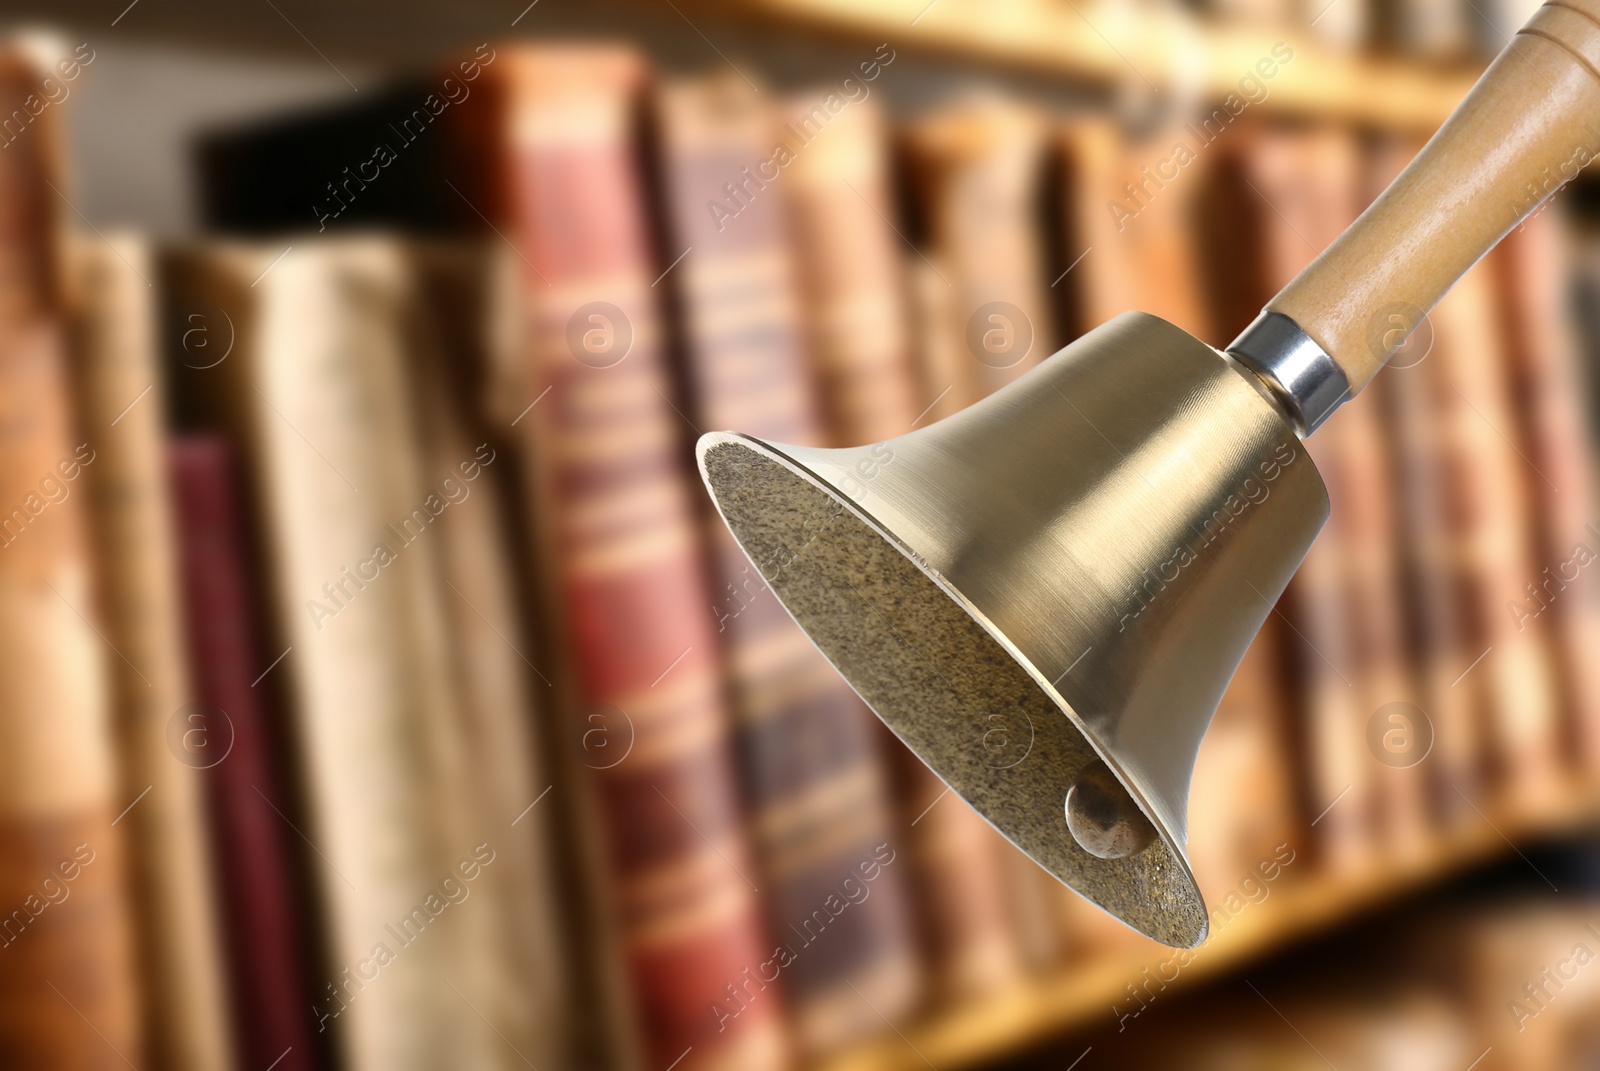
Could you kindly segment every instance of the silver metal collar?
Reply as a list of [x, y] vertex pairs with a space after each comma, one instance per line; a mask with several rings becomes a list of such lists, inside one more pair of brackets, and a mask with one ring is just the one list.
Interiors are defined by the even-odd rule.
[[1227, 347], [1226, 352], [1263, 380], [1282, 405], [1302, 438], [1314, 432], [1351, 393], [1349, 381], [1342, 369], [1293, 319], [1275, 311], [1264, 311]]

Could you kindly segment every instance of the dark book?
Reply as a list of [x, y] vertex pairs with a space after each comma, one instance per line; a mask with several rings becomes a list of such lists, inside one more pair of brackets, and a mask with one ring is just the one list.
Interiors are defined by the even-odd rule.
[[[906, 1014], [917, 994], [917, 976], [902, 870], [872, 864], [895, 839], [875, 717], [795, 624], [707, 501], [704, 519], [715, 581], [708, 606], [726, 653], [752, 822], [775, 943], [790, 947], [796, 956], [785, 977], [799, 1044], [810, 1054], [822, 1054]], [[819, 445], [824, 434], [807, 359], [803, 308], [786, 212], [785, 186], [749, 169], [786, 139], [795, 155], [814, 151], [803, 126], [782, 128], [773, 111], [739, 77], [668, 83], [659, 94], [658, 113], [669, 249], [691, 248], [669, 278], [677, 297], [691, 418], [704, 430], [734, 428], [778, 442]], [[876, 875], [864, 882], [863, 865]]]
[[310, 1070], [321, 1066], [314, 1034], [308, 966], [302, 958], [308, 935], [300, 914], [289, 826], [267, 801], [284, 798], [267, 705], [257, 683], [273, 657], [257, 638], [257, 596], [252, 587], [236, 464], [226, 440], [218, 436], [188, 436], [169, 443], [166, 468], [172, 494], [191, 662], [194, 668], [194, 699], [180, 725], [192, 745], [182, 751], [202, 777], [227, 947], [227, 962], [239, 1058], [243, 1066]]

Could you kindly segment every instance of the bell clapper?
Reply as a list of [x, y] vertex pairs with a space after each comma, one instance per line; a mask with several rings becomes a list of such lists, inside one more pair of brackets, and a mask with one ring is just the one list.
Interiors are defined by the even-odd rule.
[[1067, 825], [1075, 840], [1084, 850], [1100, 859], [1119, 859], [1134, 855], [1155, 840], [1155, 828], [1102, 760], [1097, 759], [1082, 770], [1065, 794], [1065, 816]]

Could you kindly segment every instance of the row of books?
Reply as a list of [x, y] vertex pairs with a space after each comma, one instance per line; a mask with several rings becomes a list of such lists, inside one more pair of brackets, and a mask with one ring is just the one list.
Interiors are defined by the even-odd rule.
[[1420, 60], [1435, 62], [1462, 62], [1495, 56], [1538, 7], [1543, 0], [1498, 0], [1492, 3], [1475, 3], [1470, 0], [1401, 0], [1394, 2], [1367, 0], [1211, 0], [1196, 5], [1203, 14], [1231, 22], [1294, 27], [1333, 46], [1395, 52]]
[[[698, 431], [731, 427], [786, 443], [863, 444], [925, 427], [1017, 377], [1079, 332], [1134, 307], [1220, 342], [1334, 236], [1417, 146], [1212, 112], [1135, 134], [1101, 115], [1054, 116], [1004, 98], [980, 98], [893, 122], [871, 93], [895, 49], [863, 51], [845, 80], [775, 102], [736, 75], [661, 79], [628, 47], [487, 44], [446, 67], [346, 106], [215, 133], [197, 153], [212, 239], [164, 244], [126, 235], [62, 237], [56, 114], [42, 111], [0, 155], [5, 432], [0, 607], [15, 684], [0, 695], [2, 778], [0, 1053], [19, 1066], [95, 1066], [143, 1052], [153, 1067], [783, 1067], [820, 1058], [894, 1025], [1103, 957], [1152, 947], [1043, 875], [895, 742], [798, 631], [719, 525], [696, 482], [689, 447]], [[1493, 813], [1543, 813], [1600, 760], [1598, 676], [1582, 655], [1600, 617], [1588, 576], [1590, 452], [1570, 344], [1561, 331], [1559, 224], [1545, 212], [1471, 274], [1378, 383], [1309, 442], [1334, 498], [1334, 519], [1225, 699], [1195, 773], [1190, 854], [1215, 910], [1229, 917], [1265, 883], [1361, 872]], [[26, 97], [39, 69], [14, 51], [0, 68], [0, 90]]]
[[[1479, 65], [1499, 52], [1545, 0], [1107, 0], [1075, 5], [1076, 13], [1068, 22], [1053, 22], [1061, 7], [1050, 0], [1013, 0], [1005, 6], [1005, 18], [1017, 26], [1031, 22], [1090, 37], [1098, 33], [1119, 48], [1137, 48], [1138, 27], [1200, 23], [1221, 27], [1283, 32], [1333, 51], [1391, 55], [1438, 67]], [[991, 7], [980, 0], [941, 0], [940, 21], [949, 26], [995, 18]], [[785, 14], [805, 16], [812, 7], [824, 14], [837, 7], [834, 0], [766, 0]], [[919, 16], [919, 4], [906, 3], [907, 19]], [[1139, 88], [1137, 71], [1131, 76], [1129, 89]]]

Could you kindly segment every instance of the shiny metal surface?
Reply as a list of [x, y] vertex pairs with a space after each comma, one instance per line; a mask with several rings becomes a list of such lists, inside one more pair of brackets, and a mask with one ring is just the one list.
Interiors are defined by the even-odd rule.
[[[1156, 317], [1131, 312], [1098, 328], [983, 402], [930, 427], [879, 444], [832, 450], [766, 444], [728, 432], [706, 435], [698, 446], [702, 473], [724, 518], [775, 594], [873, 709], [925, 762], [1015, 844], [1059, 879], [1145, 934], [1171, 945], [1193, 946], [1208, 932], [1204, 904], [1184, 855], [1188, 785], [1200, 739], [1237, 664], [1328, 515], [1327, 492], [1294, 430], [1277, 407], [1218, 352]], [[1098, 761], [1103, 761], [1159, 835], [1122, 858], [1100, 858], [1080, 845], [1066, 827], [1066, 790]]]
[[1351, 385], [1342, 368], [1291, 318], [1279, 312], [1269, 310], [1261, 313], [1227, 349], [1227, 353], [1263, 379], [1287, 410], [1302, 436], [1310, 435], [1352, 394]]

